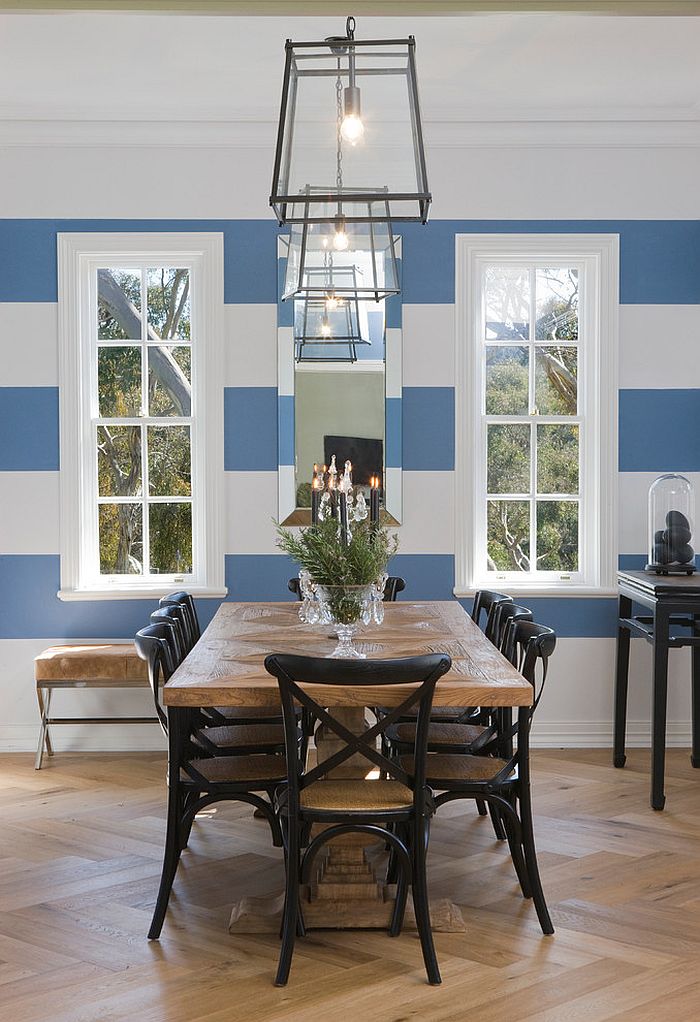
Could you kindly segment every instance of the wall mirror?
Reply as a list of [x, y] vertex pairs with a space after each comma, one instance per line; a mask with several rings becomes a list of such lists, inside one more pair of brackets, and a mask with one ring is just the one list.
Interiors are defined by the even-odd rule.
[[[376, 302], [372, 299], [345, 299], [332, 309], [322, 300], [294, 298], [278, 302], [278, 406], [279, 520], [286, 525], [310, 524], [311, 484], [314, 463], [329, 465], [334, 453], [340, 474], [347, 459], [353, 464], [353, 486], [362, 488], [368, 500], [370, 476], [379, 475], [382, 481], [382, 502], [390, 524], [400, 524], [402, 517], [402, 447], [401, 426], [402, 378], [401, 295]], [[278, 265], [280, 284], [284, 279], [287, 255], [287, 237], [279, 238]], [[400, 239], [396, 240], [396, 255], [400, 259]]]

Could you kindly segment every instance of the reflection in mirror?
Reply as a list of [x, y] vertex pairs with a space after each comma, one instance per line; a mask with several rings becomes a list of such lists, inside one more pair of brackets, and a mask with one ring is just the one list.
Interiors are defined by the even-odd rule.
[[[325, 266], [318, 267], [318, 280], [311, 268], [307, 293], [278, 303], [279, 521], [290, 526], [310, 523], [311, 485], [315, 465], [330, 467], [333, 456], [340, 475], [347, 461], [351, 462], [354, 496], [363, 495], [369, 507], [371, 478], [379, 478], [383, 513], [393, 525], [401, 522], [401, 421], [402, 417], [401, 304], [398, 295], [379, 302], [353, 291], [352, 283], [333, 276], [337, 289], [329, 285]], [[288, 260], [288, 240], [280, 237], [279, 256], [280, 281], [284, 281]], [[400, 256], [400, 243], [396, 238], [396, 254]], [[370, 253], [356, 254], [359, 261]]]

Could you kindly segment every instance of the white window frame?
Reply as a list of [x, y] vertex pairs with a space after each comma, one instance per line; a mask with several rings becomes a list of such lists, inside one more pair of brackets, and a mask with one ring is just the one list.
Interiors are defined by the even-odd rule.
[[[156, 598], [180, 586], [199, 596], [224, 597], [223, 492], [223, 235], [216, 233], [159, 233], [97, 234], [58, 234], [59, 362], [61, 452], [60, 491], [61, 515], [61, 588], [57, 596], [63, 600], [131, 599]], [[100, 575], [96, 562], [97, 542], [97, 505], [94, 424], [96, 384], [96, 285], [98, 267], [139, 265], [189, 267], [192, 281], [192, 419], [191, 438], [193, 489], [193, 574], [138, 577]]]
[[[617, 566], [617, 405], [617, 365], [619, 290], [619, 239], [617, 235], [568, 234], [456, 235], [456, 477], [455, 596], [468, 597], [481, 588], [504, 589], [511, 595], [614, 595]], [[485, 264], [528, 262], [578, 266], [583, 276], [581, 318], [585, 331], [579, 346], [579, 419], [585, 421], [581, 444], [579, 492], [581, 496], [580, 572], [568, 575], [554, 571], [524, 578], [520, 572], [487, 571], [485, 566], [486, 430], [482, 404], [484, 364], [483, 349], [482, 275]]]

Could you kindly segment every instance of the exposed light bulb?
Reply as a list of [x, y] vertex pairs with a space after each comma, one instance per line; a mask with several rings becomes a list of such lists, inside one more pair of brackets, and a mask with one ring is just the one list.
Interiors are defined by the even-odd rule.
[[329, 338], [331, 335], [331, 329], [327, 314], [328, 313], [324, 313], [321, 324], [321, 336], [324, 338]]
[[348, 249], [349, 243], [349, 239], [344, 227], [344, 223], [340, 226], [336, 225], [336, 230], [333, 239], [333, 246], [336, 251], [344, 251]]
[[[343, 139], [354, 146], [364, 136], [364, 125], [361, 118], [360, 97], [360, 89], [352, 83], [344, 89], [344, 115], [340, 127], [340, 133]], [[351, 71], [351, 83], [354, 77]]]
[[326, 311], [329, 312], [337, 310], [340, 305], [342, 304], [342, 300], [337, 297], [336, 295], [331, 293], [326, 297], [325, 304]]
[[364, 133], [364, 125], [360, 117], [355, 114], [349, 114], [344, 117], [341, 123], [340, 132], [343, 139], [354, 147], [363, 137]]

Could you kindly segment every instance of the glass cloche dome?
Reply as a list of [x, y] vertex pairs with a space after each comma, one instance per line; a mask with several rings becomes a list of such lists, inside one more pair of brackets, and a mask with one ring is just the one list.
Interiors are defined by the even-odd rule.
[[690, 574], [695, 571], [695, 552], [693, 546], [693, 539], [695, 515], [695, 502], [693, 485], [685, 476], [675, 473], [660, 475], [650, 486], [648, 501], [648, 562], [645, 570], [659, 574]]

